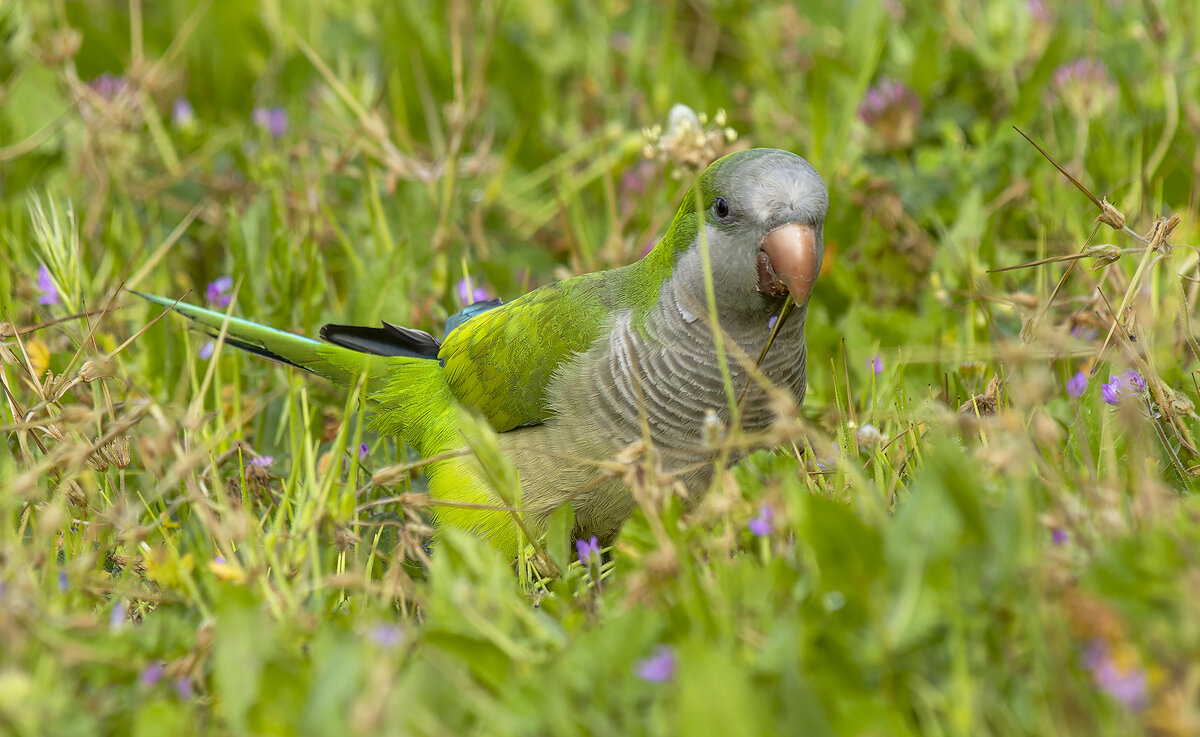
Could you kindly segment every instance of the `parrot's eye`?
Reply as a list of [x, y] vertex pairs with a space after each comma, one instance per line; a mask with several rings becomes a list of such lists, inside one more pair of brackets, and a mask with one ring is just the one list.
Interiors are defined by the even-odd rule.
[[718, 220], [725, 221], [729, 221], [731, 214], [731, 209], [727, 201], [723, 197], [718, 197], [713, 201], [712, 210]]

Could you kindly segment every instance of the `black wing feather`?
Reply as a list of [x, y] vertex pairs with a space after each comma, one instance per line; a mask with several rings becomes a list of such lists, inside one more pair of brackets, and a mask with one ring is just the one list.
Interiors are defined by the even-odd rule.
[[384, 322], [382, 328], [349, 325], [327, 324], [320, 329], [320, 337], [329, 343], [365, 353], [384, 356], [404, 356], [413, 358], [436, 359], [440, 348], [440, 342], [424, 331], [399, 326]]

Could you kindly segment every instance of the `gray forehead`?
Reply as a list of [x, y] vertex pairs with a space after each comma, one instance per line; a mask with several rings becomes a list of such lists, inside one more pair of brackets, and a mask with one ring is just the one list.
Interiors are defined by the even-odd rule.
[[824, 220], [828, 207], [828, 194], [824, 182], [814, 167], [801, 157], [786, 151], [773, 151], [747, 162], [731, 174], [735, 191], [745, 192], [745, 199], [740, 208], [751, 213], [757, 220], [765, 222], [782, 211], [792, 211], [814, 221]]

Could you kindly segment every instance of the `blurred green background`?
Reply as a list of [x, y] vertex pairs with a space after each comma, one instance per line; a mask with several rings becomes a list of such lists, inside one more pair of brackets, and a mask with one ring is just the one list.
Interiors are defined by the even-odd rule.
[[[780, 3], [742, 2], [364, 2], [21, 0], [0, 4], [0, 258], [6, 453], [0, 474], [0, 731], [15, 734], [1053, 734], [1200, 734], [1200, 534], [1196, 522], [1196, 232], [1200, 73], [1197, 6], [1182, 0]], [[400, 562], [420, 548], [421, 525], [418, 478], [393, 489], [369, 482], [373, 470], [408, 459], [404, 449], [371, 433], [354, 398], [260, 361], [212, 349], [170, 317], [139, 333], [157, 314], [118, 286], [223, 306], [261, 322], [313, 335], [323, 322], [393, 322], [436, 331], [474, 290], [509, 299], [558, 277], [630, 263], [659, 237], [699, 162], [744, 145], [788, 148], [812, 161], [830, 187], [826, 266], [809, 311], [809, 431], [792, 450], [760, 453], [727, 475], [717, 498], [686, 516], [678, 499], [637, 513], [599, 584], [578, 564], [555, 583], [518, 576], [470, 540], [450, 538], [426, 575]], [[1097, 207], [1013, 129], [1023, 130], [1094, 193], [1119, 207], [1129, 231], [1096, 224]], [[706, 135], [701, 161], [689, 159], [668, 118], [674, 105], [689, 106]], [[998, 273], [989, 270], [1088, 249], [1093, 258]], [[1181, 217], [1167, 241], [1139, 236], [1170, 215]], [[766, 517], [769, 535], [746, 526]]]

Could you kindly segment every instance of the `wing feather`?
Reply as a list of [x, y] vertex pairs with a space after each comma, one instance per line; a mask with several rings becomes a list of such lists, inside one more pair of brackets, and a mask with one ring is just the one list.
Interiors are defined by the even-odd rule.
[[537, 289], [511, 302], [471, 317], [446, 337], [439, 353], [447, 383], [459, 402], [482, 413], [498, 432], [521, 426], [540, 423], [550, 415], [546, 392], [559, 365], [588, 349], [605, 328], [612, 310], [613, 291], [608, 280], [615, 272], [601, 272], [572, 278]]

